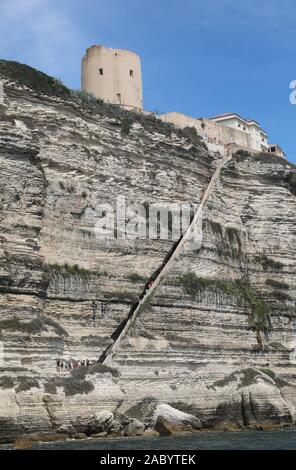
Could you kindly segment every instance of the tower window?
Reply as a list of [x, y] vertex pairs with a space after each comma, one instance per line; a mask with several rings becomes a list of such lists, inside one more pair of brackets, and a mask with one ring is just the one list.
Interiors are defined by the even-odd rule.
[[104, 73], [103, 68], [100, 68], [99, 71], [99, 75], [104, 75]]
[[134, 75], [134, 70], [130, 69], [130, 77], [133, 77]]
[[121, 103], [121, 94], [119, 93], [116, 94], [117, 100], [118, 101], [116, 102]]

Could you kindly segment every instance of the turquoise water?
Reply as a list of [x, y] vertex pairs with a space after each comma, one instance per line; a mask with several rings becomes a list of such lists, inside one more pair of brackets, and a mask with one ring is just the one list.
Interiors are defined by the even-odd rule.
[[186, 435], [166, 437], [148, 438], [127, 438], [105, 439], [90, 439], [79, 441], [71, 441], [56, 443], [36, 444], [32, 449], [83, 450], [150, 450], [181, 450], [185, 449], [198, 450], [296, 450], [296, 430], [286, 430], [284, 431], [269, 431], [231, 432], [203, 432]]

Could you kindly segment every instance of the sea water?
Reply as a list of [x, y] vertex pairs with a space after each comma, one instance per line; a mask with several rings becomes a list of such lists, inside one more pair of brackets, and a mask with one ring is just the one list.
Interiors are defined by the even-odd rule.
[[71, 450], [155, 450], [258, 450], [296, 450], [296, 430], [282, 430], [280, 431], [256, 431], [234, 432], [201, 432], [189, 434], [165, 437], [141, 438], [143, 437], [127, 438], [117, 438], [76, 440], [60, 442], [46, 443], [38, 443], [34, 444], [33, 449]]

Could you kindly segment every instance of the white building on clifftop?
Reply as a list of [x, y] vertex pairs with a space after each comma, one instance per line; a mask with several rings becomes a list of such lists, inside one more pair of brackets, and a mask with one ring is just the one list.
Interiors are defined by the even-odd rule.
[[268, 136], [257, 121], [246, 119], [235, 113], [228, 113], [216, 116], [208, 119], [202, 118], [194, 118], [178, 112], [172, 112], [160, 115], [161, 120], [172, 123], [178, 127], [184, 128], [187, 127], [194, 127], [198, 134], [202, 136], [211, 151], [218, 151], [223, 155], [227, 155], [241, 149], [253, 152], [259, 152], [272, 153], [278, 156], [285, 157], [284, 151], [277, 145], [270, 145], [268, 142]]
[[254, 120], [247, 120], [235, 113], [227, 113], [210, 118], [210, 122], [211, 121], [236, 130], [246, 135], [249, 144], [253, 150], [260, 151], [268, 152], [269, 148], [268, 139], [268, 135], [262, 128], [259, 123]]

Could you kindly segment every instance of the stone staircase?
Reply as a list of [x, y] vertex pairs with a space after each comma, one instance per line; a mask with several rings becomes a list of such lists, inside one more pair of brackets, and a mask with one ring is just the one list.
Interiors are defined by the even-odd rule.
[[108, 366], [112, 366], [113, 356], [117, 349], [119, 348], [121, 340], [127, 335], [131, 327], [140, 313], [144, 305], [154, 293], [157, 287], [168, 271], [169, 271], [178, 255], [180, 254], [183, 249], [185, 244], [191, 240], [199, 226], [201, 227], [203, 209], [209, 198], [214, 186], [220, 175], [222, 169], [225, 165], [232, 157], [231, 155], [227, 155], [219, 162], [215, 171], [213, 174], [196, 212], [189, 226], [181, 239], [177, 243], [167, 259], [162, 266], [150, 289], [145, 289], [140, 299], [132, 308], [128, 317], [118, 328], [112, 335], [113, 343], [99, 358], [99, 362]]

